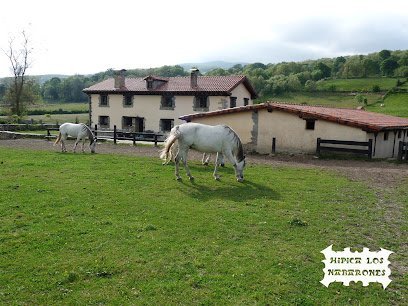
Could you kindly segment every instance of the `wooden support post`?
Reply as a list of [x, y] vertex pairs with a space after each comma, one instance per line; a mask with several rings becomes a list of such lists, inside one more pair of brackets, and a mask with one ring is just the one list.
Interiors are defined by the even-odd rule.
[[397, 159], [398, 161], [402, 161], [403, 152], [403, 148], [404, 146], [402, 141], [399, 141], [399, 145]]
[[158, 138], [158, 137], [156, 133], [154, 135], [154, 143], [157, 148]]
[[373, 140], [371, 139], [369, 139], [368, 144], [368, 158], [371, 159], [372, 159], [373, 147]]
[[133, 146], [136, 146], [136, 135], [134, 132], [132, 135]]
[[317, 138], [317, 142], [316, 153], [317, 156], [320, 156], [320, 146], [321, 138]]
[[276, 139], [274, 136], [272, 139], [272, 154], [275, 154], [276, 150]]
[[94, 136], [97, 137], [97, 124], [95, 124], [94, 132]]
[[114, 126], [114, 144], [118, 143], [117, 142], [117, 128], [115, 124]]

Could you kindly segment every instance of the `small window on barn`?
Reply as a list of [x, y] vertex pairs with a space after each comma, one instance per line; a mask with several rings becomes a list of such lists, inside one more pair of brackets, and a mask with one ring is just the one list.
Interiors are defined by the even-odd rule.
[[389, 137], [389, 133], [388, 132], [384, 132], [384, 141], [387, 141]]
[[101, 106], [105, 107], [109, 106], [109, 102], [108, 95], [106, 94], [101, 94], [99, 98], [99, 106]]
[[249, 98], [243, 98], [244, 102], [244, 106], [247, 106], [249, 103]]
[[306, 120], [306, 129], [309, 130], [314, 130], [315, 128], [315, 120], [314, 120], [308, 119], [310, 120]]

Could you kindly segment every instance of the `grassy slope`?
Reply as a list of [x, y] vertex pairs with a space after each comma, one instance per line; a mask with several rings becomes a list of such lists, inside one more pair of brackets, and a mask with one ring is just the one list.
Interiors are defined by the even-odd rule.
[[404, 117], [408, 117], [408, 94], [398, 93], [390, 95], [386, 98], [384, 103], [376, 103], [367, 107], [367, 110], [386, 114], [396, 116]]
[[397, 79], [393, 78], [364, 78], [360, 79], [340, 79], [326, 80], [318, 83], [318, 90], [328, 90], [334, 86], [336, 91], [346, 91], [367, 92], [372, 92], [373, 86], [378, 85], [381, 91], [386, 91], [396, 86]]
[[[377, 251], [381, 247], [395, 251], [390, 259], [395, 264], [406, 266], [406, 259], [399, 252], [403, 239], [393, 234], [392, 226], [402, 233], [401, 223], [384, 224], [385, 208], [380, 206], [375, 192], [360, 183], [350, 181], [334, 173], [319, 170], [283, 167], [251, 166], [246, 170], [246, 183], [240, 184], [234, 180], [231, 166], [222, 170], [223, 176], [221, 183], [211, 179], [211, 170], [193, 163], [192, 172], [196, 178], [195, 183], [174, 181], [173, 166], [163, 167], [158, 159], [106, 155], [68, 154], [13, 150], [0, 147], [0, 169], [2, 177], [0, 184], [0, 254], [0, 304], [7, 304], [241, 304], [371, 304], [402, 303], [404, 286], [408, 281], [394, 271], [389, 289], [383, 290], [380, 284], [372, 284], [368, 287], [353, 283], [347, 288], [336, 282], [326, 288], [318, 282], [323, 278], [322, 250], [332, 243], [336, 251], [349, 246], [361, 249], [363, 245]], [[407, 201], [406, 183], [388, 197], [398, 206]], [[296, 218], [308, 222], [309, 226], [296, 226], [289, 223]]]

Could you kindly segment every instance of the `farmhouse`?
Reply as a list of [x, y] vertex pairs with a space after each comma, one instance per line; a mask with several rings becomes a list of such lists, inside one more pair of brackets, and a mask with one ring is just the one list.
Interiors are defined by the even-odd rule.
[[118, 129], [127, 131], [140, 132], [146, 131], [165, 132], [181, 122], [178, 118], [185, 114], [206, 112], [241, 106], [252, 105], [257, 95], [249, 80], [244, 76], [200, 76], [198, 69], [192, 69], [190, 77], [163, 77], [149, 76], [142, 78], [124, 77], [125, 70], [115, 71], [115, 77], [103, 81], [83, 90], [90, 98], [90, 122], [92, 126], [96, 124], [99, 129], [111, 129], [116, 125]]
[[[364, 142], [372, 144], [370, 155], [375, 158], [391, 158], [397, 156], [399, 142], [408, 139], [408, 119], [390, 116], [361, 110], [277, 103], [268, 102], [263, 104], [244, 106], [198, 114], [191, 114], [180, 117], [183, 121], [192, 122], [198, 122], [212, 125], [219, 124], [225, 124], [230, 126], [240, 135], [241, 139], [247, 150], [265, 154], [273, 152], [294, 152], [312, 153], [316, 152], [317, 139]], [[359, 150], [359, 145], [351, 147]]]

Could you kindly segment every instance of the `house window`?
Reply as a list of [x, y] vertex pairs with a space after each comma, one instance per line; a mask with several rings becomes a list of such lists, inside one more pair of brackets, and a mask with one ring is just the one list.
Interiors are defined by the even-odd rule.
[[230, 97], [230, 108], [236, 107], [236, 105], [237, 97]]
[[174, 110], [175, 106], [175, 96], [173, 95], [163, 95], [161, 99], [161, 102], [160, 109], [167, 110]]
[[315, 128], [315, 120], [313, 119], [307, 119], [306, 122], [306, 130], [314, 130]]
[[133, 97], [135, 96], [131, 95], [124, 95], [123, 98], [123, 106], [126, 107], [132, 107], [133, 105]]
[[208, 111], [209, 107], [208, 102], [208, 96], [195, 96], [194, 101], [194, 105], [193, 110], [200, 111]]
[[131, 129], [133, 125], [133, 117], [124, 117], [126, 116], [122, 117], [122, 129], [127, 130]]
[[109, 106], [109, 102], [108, 95], [106, 94], [101, 94], [99, 98], [99, 106], [105, 107]]
[[147, 79], [147, 89], [153, 89], [153, 80], [149, 79], [148, 81]]
[[244, 107], [245, 106], [249, 105], [249, 98], [243, 98], [244, 103]]
[[174, 124], [174, 119], [160, 119], [160, 130], [163, 132], [168, 132], [173, 128]]
[[387, 141], [389, 137], [389, 133], [388, 132], [384, 132], [384, 141]]
[[110, 126], [110, 121], [109, 123], [110, 119], [109, 116], [99, 116], [99, 120], [98, 120], [100, 128], [109, 128]]

